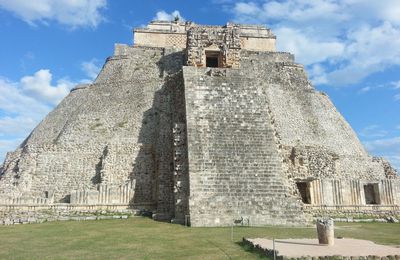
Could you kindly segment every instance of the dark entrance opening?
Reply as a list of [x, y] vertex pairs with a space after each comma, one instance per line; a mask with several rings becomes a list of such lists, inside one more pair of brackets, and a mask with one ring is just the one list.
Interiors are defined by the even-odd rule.
[[218, 57], [206, 57], [206, 67], [218, 67]]
[[220, 52], [216, 51], [206, 51], [206, 67], [219, 67], [219, 63]]
[[379, 197], [379, 189], [378, 184], [370, 184], [372, 183], [364, 185], [364, 189], [365, 199], [366, 204], [380, 204]]
[[302, 202], [306, 204], [311, 204], [311, 201], [310, 190], [309, 186], [307, 182], [297, 182], [296, 184], [298, 189], [301, 196]]

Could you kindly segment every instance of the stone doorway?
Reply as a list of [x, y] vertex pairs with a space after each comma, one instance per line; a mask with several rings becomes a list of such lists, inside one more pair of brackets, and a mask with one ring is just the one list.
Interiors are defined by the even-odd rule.
[[207, 51], [205, 52], [206, 58], [206, 67], [220, 67], [221, 63], [220, 56], [221, 56], [219, 51]]
[[370, 184], [365, 184], [364, 187], [365, 200], [366, 204], [380, 204], [379, 193], [379, 187], [377, 183], [368, 183]]
[[307, 182], [297, 182], [296, 184], [301, 197], [303, 203], [306, 204], [311, 204], [311, 199], [309, 183]]

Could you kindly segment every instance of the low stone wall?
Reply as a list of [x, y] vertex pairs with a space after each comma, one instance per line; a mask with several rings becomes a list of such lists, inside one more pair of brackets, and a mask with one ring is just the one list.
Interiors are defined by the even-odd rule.
[[4, 198], [0, 198], [0, 208], [2, 204], [3, 205], [48, 205], [49, 203], [53, 203], [53, 201], [52, 199], [44, 198], [24, 197], [20, 197], [14, 198], [2, 197]]
[[400, 216], [400, 207], [397, 205], [339, 205], [335, 206], [319, 205], [309, 205], [305, 204], [304, 207], [305, 212], [306, 212], [312, 216], [314, 220], [318, 219], [320, 217], [331, 217], [336, 222], [382, 222], [397, 223]]
[[305, 211], [314, 215], [342, 215], [340, 214], [346, 215], [363, 214], [386, 215], [400, 215], [400, 205], [314, 205], [304, 204], [304, 209]]
[[31, 205], [28, 204], [24, 205], [0, 205], [0, 225], [26, 224], [31, 223], [41, 223], [49, 221], [86, 220], [115, 219], [121, 219], [128, 218], [128, 216], [140, 214], [140, 209], [132, 209], [126, 204], [113, 204], [91, 205], [78, 205], [64, 204], [42, 205]]
[[130, 216], [128, 215], [114, 214], [116, 215], [100, 215], [96, 216], [96, 215], [85, 216], [81, 215], [73, 216], [52, 216], [42, 215], [36, 218], [35, 216], [27, 217], [29, 218], [24, 217], [18, 218], [8, 218], [1, 220], [0, 221], [0, 225], [6, 225], [27, 224], [31, 224], [48, 222], [55, 221], [78, 221], [93, 220], [116, 219], [126, 219]]
[[397, 223], [399, 222], [396, 217], [388, 216], [390, 217], [378, 218], [373, 218], [375, 217], [367, 218], [355, 218], [351, 217], [343, 218], [333, 218], [334, 222], [345, 222], [364, 223], [373, 222], [392, 223]]
[[133, 197], [135, 193], [135, 180], [133, 180], [121, 185], [105, 185], [103, 184], [98, 186], [98, 190], [75, 190], [71, 192], [70, 199], [70, 204], [120, 204], [129, 204]]

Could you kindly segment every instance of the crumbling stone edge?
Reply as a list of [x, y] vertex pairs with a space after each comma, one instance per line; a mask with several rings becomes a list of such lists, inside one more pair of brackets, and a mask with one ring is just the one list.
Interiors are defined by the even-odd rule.
[[148, 216], [142, 211], [127, 210], [123, 211], [106, 211], [102, 210], [94, 211], [75, 211], [43, 210], [41, 211], [34, 212], [31, 214], [27, 214], [24, 212], [18, 212], [15, 214], [4, 216], [0, 218], [0, 225], [36, 224], [36, 223], [40, 223], [58, 221], [87, 221], [94, 220], [117, 219], [127, 219], [134, 216]]
[[[252, 251], [266, 256], [273, 257], [274, 253], [274, 250], [270, 250], [265, 248], [262, 248], [260, 245], [252, 243], [252, 242], [247, 239], [243, 237], [242, 241], [242, 245], [245, 246], [247, 246]], [[280, 255], [278, 258], [278, 250], [276, 253], [276, 259], [279, 260], [283, 259]]]
[[9, 225], [28, 224], [32, 224], [48, 222], [59, 221], [76, 221], [95, 220], [116, 219], [126, 219], [131, 216], [127, 215], [112, 215], [108, 216], [66, 216], [55, 218], [42, 218], [38, 219], [34, 218], [27, 218], [7, 219], [0, 222], [0, 225]]
[[[377, 256], [376, 255], [362, 256], [343, 256], [339, 255], [329, 256], [313, 256], [289, 257], [279, 255], [279, 251], [276, 251], [276, 259], [279, 260], [400, 260], [400, 255]], [[274, 254], [274, 250], [263, 248], [259, 245], [254, 243], [247, 239], [243, 237], [242, 244], [247, 246], [252, 249], [251, 250], [261, 254], [269, 257], [273, 257]]]

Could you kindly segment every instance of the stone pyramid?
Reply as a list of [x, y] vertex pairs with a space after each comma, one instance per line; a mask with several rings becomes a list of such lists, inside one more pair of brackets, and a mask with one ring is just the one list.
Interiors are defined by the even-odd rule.
[[135, 29], [135, 46], [116, 44], [114, 55], [108, 58], [96, 80], [91, 84], [76, 86], [66, 98], [41, 122], [15, 151], [8, 153], [0, 172], [0, 212], [9, 212], [28, 205], [54, 209], [68, 206], [69, 210], [115, 210], [128, 208], [152, 212], [155, 219], [189, 223], [193, 226], [226, 226], [239, 221], [254, 225], [278, 224], [295, 225], [306, 223], [313, 216], [324, 213], [388, 212], [399, 211], [400, 187], [396, 172], [385, 159], [372, 157], [367, 153], [350, 126], [336, 109], [326, 94], [315, 90], [308, 79], [303, 66], [296, 63], [292, 54], [275, 51], [275, 37], [271, 31], [263, 26], [231, 24], [224, 26], [205, 26], [192, 23], [154, 21], [145, 28]]

